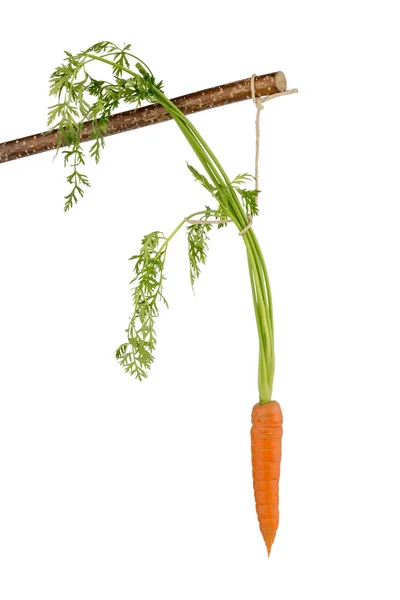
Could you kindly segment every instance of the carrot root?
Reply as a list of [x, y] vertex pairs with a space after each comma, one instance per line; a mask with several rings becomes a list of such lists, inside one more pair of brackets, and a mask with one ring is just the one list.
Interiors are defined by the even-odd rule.
[[283, 419], [279, 402], [273, 401], [264, 404], [259, 403], [254, 406], [252, 412], [251, 443], [251, 449], [253, 476], [253, 483], [255, 498], [256, 510], [261, 532], [265, 542], [269, 557], [279, 523], [279, 484], [281, 455], [282, 427]]

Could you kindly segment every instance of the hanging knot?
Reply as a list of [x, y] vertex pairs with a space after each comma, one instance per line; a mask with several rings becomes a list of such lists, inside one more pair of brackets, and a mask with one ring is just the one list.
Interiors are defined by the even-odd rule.
[[264, 109], [263, 102], [261, 97], [256, 97], [255, 82], [256, 75], [254, 73], [251, 77], [251, 83], [250, 81], [251, 87], [251, 93], [252, 99], [257, 108], [258, 112]]

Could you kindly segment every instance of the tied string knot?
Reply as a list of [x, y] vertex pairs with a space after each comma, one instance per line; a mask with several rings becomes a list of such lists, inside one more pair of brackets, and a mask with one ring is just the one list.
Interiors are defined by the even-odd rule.
[[[256, 75], [252, 74], [250, 82], [251, 90], [251, 97], [256, 107], [256, 111], [255, 128], [256, 132], [255, 149], [255, 189], [258, 190], [259, 172], [260, 131], [260, 116], [261, 112], [264, 108], [264, 103], [274, 98], [299, 92], [297, 88], [290, 89], [263, 97], [256, 95], [255, 83]], [[222, 220], [200, 220], [186, 219], [187, 223], [194, 224], [208, 223], [213, 224], [223, 224], [233, 222], [230, 218]], [[253, 225], [253, 215], [251, 214], [247, 214], [248, 221], [247, 225], [238, 233], [242, 237]], [[255, 198], [255, 203], [258, 207], [258, 193]]]

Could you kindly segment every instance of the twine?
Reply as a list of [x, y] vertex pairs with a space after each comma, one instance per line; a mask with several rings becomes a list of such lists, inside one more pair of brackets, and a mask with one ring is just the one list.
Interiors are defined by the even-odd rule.
[[[264, 108], [264, 103], [274, 98], [291, 94], [298, 93], [298, 89], [296, 88], [265, 96], [264, 98], [256, 97], [255, 82], [256, 75], [252, 74], [250, 83], [251, 87], [251, 96], [253, 101], [256, 106], [256, 112], [255, 127], [256, 131], [255, 152], [255, 189], [258, 190], [259, 168], [260, 135], [260, 116], [261, 112]], [[185, 219], [187, 223], [194, 224], [210, 223], [211, 224], [224, 224], [232, 222], [232, 219], [216, 220], [201, 220]], [[239, 236], [243, 236], [253, 225], [253, 214], [247, 214], [248, 222], [244, 229], [239, 232]], [[254, 201], [258, 207], [258, 193]]]
[[[255, 127], [256, 131], [255, 152], [255, 189], [258, 190], [259, 172], [259, 162], [260, 140], [260, 118], [261, 110], [263, 110], [265, 102], [277, 97], [299, 92], [296, 88], [289, 90], [266, 96], [264, 98], [256, 97], [255, 82], [256, 75], [254, 73], [251, 78], [251, 89], [252, 99], [256, 107], [256, 112]], [[238, 233], [242, 237], [253, 225], [253, 214], [248, 214], [248, 223], [244, 229]], [[258, 206], [258, 193], [255, 199], [256, 206]]]

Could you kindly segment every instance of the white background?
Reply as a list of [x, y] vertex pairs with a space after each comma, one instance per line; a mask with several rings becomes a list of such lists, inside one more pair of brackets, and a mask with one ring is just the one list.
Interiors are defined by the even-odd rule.
[[[140, 384], [123, 373], [112, 353], [124, 339], [130, 308], [131, 255], [137, 251], [143, 234], [157, 228], [169, 233], [182, 217], [210, 201], [205, 191], [193, 181], [184, 161], [197, 161], [173, 122], [109, 138], [100, 165], [86, 167], [93, 187], [69, 214], [63, 214], [63, 197], [68, 190], [61, 158], [48, 153], [0, 165], [1, 220], [0, 403], [0, 597], [5, 600], [102, 600], [293, 599], [398, 598], [399, 524], [399, 241], [399, 43], [393, 2], [334, 2], [161, 2], [100, 5], [72, 0], [66, 3], [6, 3], [2, 10], [0, 45], [0, 141], [13, 139], [46, 129], [49, 73], [62, 61], [64, 50], [77, 52], [102, 39], [128, 43], [152, 68], [170, 97], [261, 73], [282, 70], [301, 93], [269, 102], [263, 112], [260, 167], [261, 213], [255, 225], [269, 268], [274, 301], [277, 363], [274, 395], [284, 410], [284, 447], [281, 482], [281, 522], [270, 561], [257, 526], [252, 489], [249, 447], [250, 412], [257, 399], [257, 339], [243, 245], [233, 228], [212, 235], [209, 259], [193, 297], [189, 284], [185, 234], [176, 239], [169, 251], [165, 292], [171, 307], [159, 317], [157, 359], [148, 381]], [[250, 101], [191, 117], [230, 175], [253, 170], [255, 108]]]

